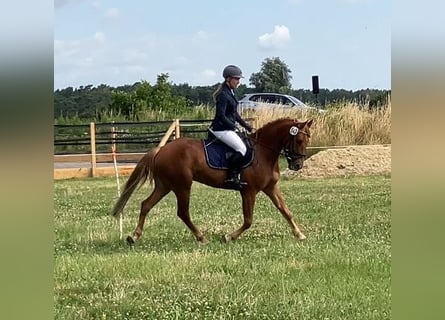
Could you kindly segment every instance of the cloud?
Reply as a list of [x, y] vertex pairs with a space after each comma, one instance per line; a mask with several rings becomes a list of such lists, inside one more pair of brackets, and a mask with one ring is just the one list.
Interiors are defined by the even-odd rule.
[[56, 8], [60, 8], [66, 5], [71, 2], [73, 1], [71, 0], [54, 0], [54, 7]]
[[214, 83], [218, 81], [218, 74], [213, 69], [207, 68], [200, 71], [195, 72], [190, 70], [191, 69], [186, 67], [188, 66], [184, 66], [178, 73], [173, 75], [182, 78], [184, 82], [191, 83], [198, 86], [207, 86], [210, 82]]
[[149, 62], [149, 55], [143, 50], [139, 48], [133, 47], [129, 48], [126, 48], [122, 53], [122, 62], [125, 64], [148, 64]]
[[103, 44], [105, 41], [105, 34], [102, 32], [96, 32], [93, 37], [94, 37], [94, 38], [99, 44]]
[[170, 61], [166, 64], [166, 68], [170, 70], [171, 71], [176, 71], [182, 69], [188, 62], [189, 64], [189, 59], [187, 57], [183, 56], [179, 56], [175, 57], [172, 57], [174, 58], [167, 60]]
[[287, 42], [290, 40], [290, 34], [289, 30], [286, 26], [282, 25], [275, 25], [274, 30], [272, 33], [266, 33], [260, 36], [259, 35], [258, 42], [259, 46], [264, 49], [275, 49], [281, 47]]
[[289, 4], [292, 5], [297, 6], [301, 4], [302, 4], [303, 0], [288, 0]]
[[202, 40], [204, 41], [209, 39], [209, 36], [207, 32], [201, 30], [197, 32], [196, 32], [193, 37], [196, 40]]
[[111, 18], [116, 18], [120, 15], [120, 11], [116, 8], [110, 8], [106, 11], [105, 15], [106, 17]]
[[100, 10], [101, 6], [101, 3], [99, 1], [95, 1], [91, 3], [91, 7], [95, 10], [97, 11]]
[[200, 73], [200, 77], [204, 80], [213, 80], [215, 77], [217, 73], [214, 70], [210, 69], [206, 69], [201, 72]]
[[142, 65], [128, 65], [130, 66], [126, 66], [120, 67], [126, 72], [131, 74], [142, 75], [147, 72], [147, 67], [145, 67]]
[[368, 3], [374, 1], [372, 0], [337, 0], [343, 3], [351, 4], [355, 4]]
[[72, 3], [73, 4], [78, 4], [82, 2], [85, 2], [85, 0], [54, 0], [54, 8], [58, 9], [68, 5]]
[[54, 40], [54, 54], [56, 57], [61, 56], [72, 56], [78, 54], [81, 50], [79, 41], [68, 41]]

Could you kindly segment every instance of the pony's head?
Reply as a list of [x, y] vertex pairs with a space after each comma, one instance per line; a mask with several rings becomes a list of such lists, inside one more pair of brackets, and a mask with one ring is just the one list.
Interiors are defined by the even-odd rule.
[[288, 168], [296, 171], [301, 169], [306, 156], [306, 149], [311, 135], [310, 130], [313, 120], [311, 120], [300, 122], [295, 119], [287, 118], [281, 118], [268, 123], [259, 129], [255, 134], [259, 145], [264, 147], [265, 152], [270, 152], [276, 157], [280, 152], [286, 157], [288, 164]]
[[296, 171], [300, 170], [303, 166], [304, 161], [306, 157], [306, 149], [309, 142], [310, 134], [310, 128], [312, 124], [313, 120], [309, 120], [304, 122], [295, 122], [290, 125], [288, 132], [288, 136], [284, 145], [283, 151], [288, 163], [288, 169]]

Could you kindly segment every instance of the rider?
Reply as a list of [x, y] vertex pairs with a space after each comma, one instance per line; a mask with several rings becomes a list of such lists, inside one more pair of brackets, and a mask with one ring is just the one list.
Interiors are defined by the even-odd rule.
[[237, 190], [241, 190], [242, 186], [239, 176], [241, 171], [242, 160], [246, 153], [247, 149], [244, 143], [237, 133], [238, 131], [237, 123], [244, 127], [248, 132], [252, 132], [252, 127], [242, 119], [237, 110], [238, 102], [234, 95], [233, 90], [237, 88], [241, 78], [243, 78], [241, 69], [234, 65], [229, 65], [224, 68], [223, 73], [224, 82], [221, 83], [213, 95], [216, 102], [216, 113], [211, 125], [210, 130], [216, 137], [235, 151], [227, 160], [229, 168], [227, 175], [226, 183], [228, 187]]

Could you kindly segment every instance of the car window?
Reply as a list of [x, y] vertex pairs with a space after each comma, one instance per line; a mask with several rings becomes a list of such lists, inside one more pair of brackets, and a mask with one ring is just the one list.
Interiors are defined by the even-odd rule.
[[250, 96], [249, 95], [248, 100], [254, 102], [260, 102], [264, 103], [277, 104], [289, 106], [299, 106], [303, 105], [303, 103], [293, 97], [289, 97], [279, 94], [254, 94]]
[[276, 96], [272, 95], [261, 95], [261, 101], [263, 101], [263, 102], [272, 104], [277, 103], [276, 100], [277, 102]]
[[289, 99], [290, 100], [291, 100], [294, 105], [299, 106], [304, 106], [304, 105], [301, 101], [296, 98], [291, 96]]
[[293, 104], [292, 101], [288, 100], [290, 99], [286, 97], [280, 97], [280, 104], [288, 105], [292, 105]]
[[255, 95], [250, 98], [251, 101], [260, 102], [268, 102], [267, 96], [265, 95]]
[[[253, 106], [257, 106], [257, 102], [261, 102], [274, 104], [278, 104], [282, 106], [291, 107], [306, 108], [310, 108], [295, 97], [279, 94], [272, 93], [268, 94], [260, 93], [251, 93], [253, 94], [248, 94], [244, 96], [240, 102], [240, 104], [248, 104]], [[251, 102], [249, 103], [246, 102]]]
[[267, 102], [273, 104], [279, 104], [280, 102], [280, 97], [275, 95], [268, 95], [267, 98]]

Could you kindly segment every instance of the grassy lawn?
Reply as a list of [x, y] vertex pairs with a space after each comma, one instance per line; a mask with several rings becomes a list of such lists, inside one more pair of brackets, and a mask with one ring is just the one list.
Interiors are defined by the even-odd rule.
[[[214, 189], [194, 183], [191, 201], [191, 218], [203, 230], [210, 242], [204, 246], [198, 245], [187, 228], [176, 216], [176, 202], [173, 194], [169, 194], [151, 212], [146, 221], [145, 233], [132, 250], [120, 239], [118, 222], [108, 216], [117, 196], [115, 178], [54, 181], [55, 224], [54, 259], [54, 312], [57, 319], [390, 319], [391, 217], [391, 176], [360, 177], [311, 180], [281, 180], [280, 185], [288, 205], [307, 239], [302, 243], [293, 238], [288, 225], [269, 200], [262, 194], [258, 195], [252, 227], [237, 240], [229, 244], [220, 242], [221, 236], [239, 227], [242, 221], [240, 196], [235, 192]], [[126, 208], [123, 226], [125, 236], [133, 231], [138, 218], [140, 202], [150, 193], [150, 186], [146, 185], [134, 194]]]

